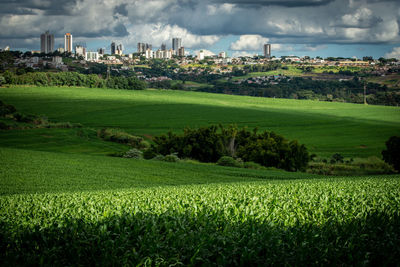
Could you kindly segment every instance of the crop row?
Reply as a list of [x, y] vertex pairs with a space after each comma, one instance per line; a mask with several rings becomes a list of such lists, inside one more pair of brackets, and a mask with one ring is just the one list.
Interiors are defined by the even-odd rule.
[[243, 265], [247, 264], [258, 265], [350, 265], [395, 264], [400, 257], [400, 180], [396, 178], [345, 178], [287, 181], [271, 181], [225, 184], [197, 185], [73, 193], [25, 194], [0, 197], [0, 255], [4, 265], [15, 263], [22, 265], [48, 264], [53, 265], [168, 265], [172, 264], [199, 265]]

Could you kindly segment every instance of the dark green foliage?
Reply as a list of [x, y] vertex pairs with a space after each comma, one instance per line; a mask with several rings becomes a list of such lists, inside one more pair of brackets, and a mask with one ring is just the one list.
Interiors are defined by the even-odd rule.
[[147, 149], [143, 151], [143, 158], [147, 160], [153, 159], [156, 155], [154, 151], [151, 149]]
[[177, 153], [172, 153], [174, 154], [167, 155], [164, 157], [163, 161], [170, 162], [179, 162], [180, 159], [179, 158], [176, 154]]
[[16, 108], [14, 106], [7, 104], [6, 104], [1, 101], [0, 102], [0, 116], [5, 116], [13, 113], [16, 112]]
[[26, 84], [40, 86], [81, 86], [93, 88], [106, 88], [136, 90], [142, 90], [146, 88], [146, 84], [133, 76], [129, 77], [115, 77], [113, 76], [107, 79], [103, 79], [101, 76], [93, 74], [86, 75], [75, 72], [59, 72], [55, 73], [51, 72], [30, 72], [17, 75], [8, 71], [4, 73], [5, 82], [9, 84]]
[[244, 162], [243, 167], [247, 169], [255, 169], [259, 170], [261, 169], [265, 169], [265, 167], [257, 163], [253, 162], [249, 161], [251, 162]]
[[400, 137], [398, 136], [392, 136], [386, 142], [386, 150], [382, 150], [382, 154], [384, 161], [390, 164], [394, 167], [395, 170], [400, 171]]
[[0, 122], [0, 130], [7, 130], [9, 128], [7, 124], [3, 122]]
[[146, 141], [141, 137], [135, 136], [117, 129], [106, 128], [102, 128], [104, 129], [98, 130], [98, 136], [104, 140], [123, 144], [127, 144], [133, 147], [134, 148], [141, 149], [145, 149], [149, 147], [150, 146], [148, 142]]
[[233, 158], [229, 156], [223, 156], [217, 161], [217, 165], [223, 166], [238, 167], [242, 167], [242, 165], [237, 161]]
[[213, 125], [196, 129], [185, 128], [183, 135], [178, 135], [170, 132], [166, 135], [162, 135], [154, 139], [155, 145], [152, 146], [153, 153], [165, 155], [172, 153], [177, 153], [180, 157], [196, 159], [203, 162], [216, 162], [223, 156], [239, 157], [246, 161], [252, 161], [267, 167], [276, 167], [290, 171], [305, 170], [308, 162], [311, 159], [305, 146], [300, 144], [296, 141], [289, 141], [277, 134], [265, 131], [258, 134], [256, 128], [252, 133], [245, 128], [239, 130], [233, 126], [225, 128], [222, 126], [218, 127]]
[[333, 156], [332, 154], [331, 161], [330, 159], [331, 164], [338, 163], [343, 163], [344, 158], [341, 154], [337, 153], [336, 152]]
[[322, 175], [333, 175], [338, 176], [349, 175], [353, 176], [358, 175], [385, 174], [393, 174], [394, 170], [392, 166], [380, 159], [374, 156], [366, 158], [359, 158], [347, 160], [342, 162], [338, 162], [328, 163], [326, 159], [319, 160], [311, 162], [307, 168], [307, 172], [310, 173]]

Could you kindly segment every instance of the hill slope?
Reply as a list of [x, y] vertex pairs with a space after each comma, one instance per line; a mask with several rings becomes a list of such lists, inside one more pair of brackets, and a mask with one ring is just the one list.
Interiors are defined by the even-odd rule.
[[[370, 106], [351, 104], [279, 99], [273, 99], [174, 91], [159, 91], [155, 90], [133, 91], [86, 88], [50, 87], [12, 87], [0, 89], [0, 99], [15, 106], [22, 112], [45, 115], [53, 120], [81, 123], [86, 127], [112, 127], [121, 128], [134, 134], [154, 136], [171, 130], [177, 132], [188, 126], [195, 127], [211, 124], [236, 124], [240, 126], [256, 127], [273, 131], [306, 144], [310, 151], [319, 155], [329, 157], [335, 153], [340, 153], [346, 156], [359, 157], [366, 157], [372, 155], [380, 156], [380, 152], [384, 147], [384, 142], [391, 136], [400, 133], [400, 109], [396, 107]], [[8, 145], [3, 137], [0, 145]], [[1, 132], [0, 137], [6, 133]], [[13, 146], [17, 145], [17, 139]]]

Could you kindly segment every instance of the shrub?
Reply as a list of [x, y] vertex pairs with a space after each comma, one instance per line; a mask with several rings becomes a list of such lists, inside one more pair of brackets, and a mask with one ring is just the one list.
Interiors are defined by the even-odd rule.
[[8, 129], [8, 125], [3, 122], [0, 122], [0, 130], [7, 130]]
[[142, 159], [143, 157], [143, 152], [135, 148], [132, 148], [123, 155], [123, 158], [129, 158], [138, 159]]
[[223, 156], [217, 161], [217, 165], [224, 166], [237, 167], [241, 167], [241, 164], [238, 162], [233, 158], [229, 156]]
[[5, 116], [9, 114], [14, 114], [12, 113], [16, 112], [16, 108], [13, 106], [8, 104], [4, 104], [4, 103], [0, 101], [0, 116]]
[[14, 113], [13, 116], [16, 121], [19, 122], [31, 123], [36, 120], [37, 117], [33, 115], [28, 115], [20, 113]]
[[180, 160], [178, 156], [177, 157], [176, 153], [168, 155], [167, 154], [164, 158], [164, 161], [169, 162], [178, 162]]
[[164, 158], [166, 158], [162, 155], [157, 155], [151, 159], [153, 160], [160, 161], [164, 161]]
[[332, 164], [337, 163], [343, 163], [344, 158], [341, 154], [337, 153], [336, 152], [333, 156], [332, 154], [331, 161], [330, 161]]
[[253, 162], [244, 162], [243, 167], [249, 169], [264, 169], [266, 168], [261, 165], [257, 163]]
[[117, 129], [105, 128], [102, 129], [98, 131], [98, 136], [104, 140], [123, 144], [126, 144], [138, 149], [146, 149], [150, 147], [150, 144], [141, 137], [132, 135], [130, 134]]
[[156, 155], [152, 149], [146, 149], [145, 151], [144, 149], [143, 155], [144, 159], [148, 160], [153, 159]]
[[386, 142], [386, 150], [382, 150], [382, 154], [384, 161], [393, 166], [395, 170], [400, 171], [400, 137], [398, 136], [391, 136]]

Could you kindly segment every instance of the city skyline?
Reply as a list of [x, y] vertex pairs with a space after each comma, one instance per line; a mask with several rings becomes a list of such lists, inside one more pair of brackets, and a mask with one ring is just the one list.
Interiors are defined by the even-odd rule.
[[234, 0], [209, 0], [198, 2], [190, 0], [145, 1], [139, 0], [127, 3], [123, 1], [106, 2], [101, 0], [82, 0], [78, 6], [74, 0], [67, 0], [65, 5], [59, 6], [56, 1], [49, 0], [44, 2], [18, 1], [7, 1], [8, 7], [1, 11], [3, 15], [0, 24], [3, 30], [0, 34], [0, 48], [10, 46], [12, 50], [39, 50], [40, 34], [48, 30], [55, 35], [55, 48], [64, 47], [64, 34], [71, 33], [74, 37], [74, 42], [87, 42], [87, 50], [96, 51], [101, 47], [108, 47], [112, 41], [124, 44], [124, 52], [129, 53], [135, 52], [138, 42], [153, 44], [155, 49], [163, 44], [171, 44], [172, 37], [182, 38], [186, 52], [194, 54], [201, 49], [210, 51], [216, 54], [225, 50], [229, 56], [263, 54], [263, 44], [272, 44], [273, 56], [292, 55], [359, 57], [366, 56], [400, 58], [400, 39], [399, 35], [400, 5], [399, 1], [351, 0], [307, 0], [293, 1], [253, 0], [249, 2]]

